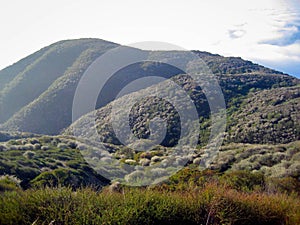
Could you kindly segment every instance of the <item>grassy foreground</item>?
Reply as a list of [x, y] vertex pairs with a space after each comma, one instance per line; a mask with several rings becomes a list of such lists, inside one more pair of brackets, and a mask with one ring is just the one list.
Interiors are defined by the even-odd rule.
[[207, 183], [204, 187], [191, 190], [171, 191], [152, 189], [141, 189], [125, 188], [119, 192], [111, 192], [106, 189], [100, 192], [96, 192], [89, 188], [80, 189], [75, 192], [68, 188], [63, 187], [57, 188], [53, 188], [7, 191], [0, 193], [0, 224], [68, 224], [73, 225], [78, 224], [179, 224], [252, 224], [259, 225], [268, 224], [272, 225], [291, 224], [295, 225], [300, 223], [300, 201], [299, 196], [295, 195], [277, 194], [270, 194], [258, 192], [253, 192], [249, 193], [235, 190], [215, 183]]

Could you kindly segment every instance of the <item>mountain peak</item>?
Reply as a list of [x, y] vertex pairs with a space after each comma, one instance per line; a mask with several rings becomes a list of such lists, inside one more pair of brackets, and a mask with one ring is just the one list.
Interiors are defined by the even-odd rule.
[[[59, 41], [36, 52], [0, 72], [0, 121], [2, 130], [14, 130], [45, 134], [58, 134], [72, 123], [72, 104], [77, 85], [86, 70], [91, 64], [95, 60], [104, 53], [113, 48], [121, 46], [115, 43], [99, 39], [91, 38], [84, 38], [80, 39], [75, 39]], [[218, 78], [225, 95], [229, 99], [237, 96], [234, 95], [246, 95], [252, 89], [266, 89], [274, 87], [290, 86], [298, 83], [297, 79], [274, 70], [246, 61], [239, 57], [225, 57], [207, 52], [199, 51], [192, 51], [196, 54], [206, 63], [211, 70]], [[147, 76], [161, 76], [165, 78], [169, 78], [185, 72], [166, 64], [156, 64], [151, 61], [151, 54], [168, 54], [168, 51], [148, 51], [140, 50], [149, 55], [149, 62], [146, 70], [145, 62], [132, 65], [122, 69], [115, 74], [104, 87], [105, 93], [103, 91], [98, 99], [96, 108], [100, 108], [111, 102], [117, 97], [118, 93], [124, 86], [137, 79]], [[131, 92], [137, 91], [144, 86], [132, 88]]]

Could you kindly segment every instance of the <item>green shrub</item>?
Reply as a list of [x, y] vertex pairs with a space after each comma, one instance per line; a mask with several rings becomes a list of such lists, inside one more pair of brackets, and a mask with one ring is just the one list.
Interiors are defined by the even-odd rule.
[[300, 220], [300, 204], [298, 198], [293, 198], [283, 194], [269, 195], [258, 193], [250, 193], [240, 192], [221, 185], [213, 183], [209, 183], [199, 190], [191, 191], [178, 191], [174, 192], [135, 188], [125, 188], [122, 193], [113, 193], [106, 190], [99, 193], [88, 188], [84, 189], [80, 189], [74, 192], [69, 188], [50, 188], [12, 192], [6, 192], [0, 195], [0, 224], [4, 225], [9, 224], [34, 224], [48, 224], [52, 221], [56, 224], [72, 224], [76, 225], [89, 224], [159, 224], [163, 225], [178, 224], [212, 224], [251, 225], [255, 224], [260, 225], [275, 225], [283, 224], [292, 225], [299, 224]]
[[42, 173], [34, 179], [31, 181], [31, 185], [35, 187], [55, 187], [60, 186], [79, 187], [80, 185], [80, 177], [78, 172], [74, 170], [70, 170], [61, 168], [59, 168], [52, 171], [47, 171]]
[[260, 190], [264, 188], [265, 184], [265, 179], [263, 175], [263, 174], [256, 172], [258, 173], [252, 173], [248, 171], [230, 171], [222, 175], [220, 179], [221, 183], [225, 184], [226, 185], [237, 190], [246, 191]]
[[279, 178], [273, 177], [271, 177], [267, 179], [266, 184], [266, 191], [269, 193], [285, 193], [289, 194], [296, 193], [300, 194], [300, 181], [295, 178], [289, 177]]
[[19, 190], [20, 188], [20, 181], [19, 179], [15, 177], [9, 176], [5, 175], [7, 176], [1, 176], [0, 179], [0, 192], [6, 191], [10, 191]]

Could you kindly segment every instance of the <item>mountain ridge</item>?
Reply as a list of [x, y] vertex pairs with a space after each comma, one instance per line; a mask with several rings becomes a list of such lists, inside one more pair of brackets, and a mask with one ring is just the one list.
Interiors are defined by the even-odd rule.
[[[6, 86], [0, 89], [0, 118], [2, 122], [1, 129], [5, 131], [10, 130], [53, 135], [58, 134], [72, 124], [72, 100], [79, 80], [92, 62], [99, 56], [107, 51], [120, 45], [99, 39], [78, 39], [61, 41], [44, 48], [32, 55], [1, 71], [0, 74], [4, 74], [7, 71], [17, 71], [2, 77], [11, 77], [7, 81]], [[286, 74], [244, 60], [239, 57], [225, 57], [207, 52], [192, 51], [197, 55], [206, 63], [219, 80], [227, 102], [236, 95], [247, 95], [251, 88], [258, 89], [268, 89], [276, 86], [281, 87], [294, 85], [300, 80]], [[117, 94], [113, 92], [118, 90], [131, 81], [148, 75], [145, 71], [144, 64], [138, 64], [124, 69], [119, 72], [119, 76], [115, 75], [116, 79], [104, 87], [107, 96], [102, 95], [98, 97], [97, 108], [101, 108], [113, 101]], [[151, 73], [155, 75], [160, 75], [167, 78], [180, 74], [180, 71], [163, 64], [160, 65], [150, 62], [147, 68], [152, 68]], [[33, 63], [42, 58], [47, 66], [43, 70], [50, 70], [42, 76], [37, 73], [28, 73], [28, 77], [26, 83], [22, 72], [31, 67], [31, 72], [39, 69], [39, 65]], [[63, 50], [63, 45], [66, 45], [67, 52], [62, 58], [70, 56], [68, 65], [57, 58], [57, 49]], [[164, 56], [164, 54], [168, 54], [172, 56], [172, 51], [145, 51], [150, 61], [155, 55]], [[47, 81], [38, 91], [34, 90], [37, 86], [39, 82], [44, 83], [39, 79], [44, 79], [52, 71], [55, 77]], [[54, 60], [48, 60], [42, 57], [49, 51], [54, 53]], [[65, 66], [57, 72], [51, 69], [58, 63]], [[78, 48], [77, 52], [72, 50], [72, 46]], [[73, 53], [68, 55], [68, 48], [70, 48]], [[32, 81], [31, 77], [36, 77], [36, 82]], [[22, 78], [18, 81], [18, 76]], [[6, 80], [0, 76], [0, 79]]]
[[[70, 185], [75, 188], [81, 185], [94, 185], [98, 187], [109, 184], [109, 180], [102, 178], [101, 169], [89, 162], [103, 162], [105, 170], [110, 171], [105, 166], [111, 162], [111, 156], [120, 162], [120, 168], [112, 172], [117, 175], [124, 173], [125, 178], [135, 180], [141, 167], [147, 169], [161, 161], [162, 168], [155, 172], [163, 174], [168, 172], [164, 165], [168, 166], [167, 158], [178, 143], [181, 132], [179, 110], [187, 105], [182, 101], [178, 110], [171, 103], [147, 94], [154, 90], [158, 90], [175, 95], [175, 92], [162, 82], [152, 83], [148, 86], [134, 87], [116, 98], [120, 90], [131, 82], [150, 75], [163, 77], [175, 83], [187, 93], [195, 106], [200, 122], [198, 142], [195, 148], [188, 149], [192, 154], [179, 156], [174, 160], [174, 166], [178, 166], [184, 160], [191, 169], [199, 165], [206, 151], [211, 129], [211, 121], [209, 105], [201, 86], [181, 70], [168, 65], [151, 61], [157, 56], [164, 57], [167, 53], [172, 61], [177, 53], [173, 51], [146, 51], [142, 53], [148, 57], [146, 62], [137, 63], [121, 69], [106, 83], [99, 96], [95, 110], [84, 115], [74, 122], [72, 120], [72, 109], [73, 99], [78, 83], [86, 70], [99, 56], [120, 45], [96, 39], [85, 39], [81, 40], [70, 40], [67, 45], [79, 46], [69, 59], [70, 65], [64, 65], [40, 91], [38, 95], [27, 95], [25, 82], [18, 78], [23, 78], [23, 71], [36, 71], [40, 64], [35, 62], [42, 58], [50, 71], [57, 64], [58, 58], [52, 60], [41, 57], [51, 51], [56, 56], [58, 47], [54, 44], [43, 49], [35, 55], [31, 55], [8, 68], [0, 72], [0, 81], [7, 82], [0, 90], [0, 99], [4, 99], [0, 105], [3, 114], [8, 103], [14, 100], [12, 93], [16, 90], [27, 99], [19, 102], [18, 108], [8, 110], [6, 115], [2, 116], [2, 121], [9, 117], [0, 127], [0, 173], [15, 176], [20, 179], [22, 188], [47, 186], [52, 182], [62, 180], [62, 185]], [[208, 168], [222, 172], [234, 170], [245, 170], [270, 176], [300, 178], [299, 160], [300, 120], [299, 116], [300, 104], [300, 80], [286, 74], [244, 60], [239, 57], [224, 57], [206, 52], [195, 51], [215, 75], [224, 96], [227, 114], [227, 128], [224, 133], [224, 141], [219, 153]], [[129, 105], [129, 101], [140, 94], [147, 96], [133, 106], [130, 112], [129, 125], [134, 136], [140, 139], [148, 139], [151, 132], [150, 120], [159, 117], [167, 123], [167, 133], [161, 143], [148, 152], [137, 152], [138, 143], [128, 146], [121, 143], [111, 126], [111, 108], [114, 104]], [[27, 83], [31, 84], [29, 77], [40, 78], [39, 73], [27, 73]], [[183, 68], [194, 68], [192, 63], [187, 60], [182, 61]], [[101, 145], [108, 149], [108, 153], [99, 151]], [[133, 165], [135, 169], [126, 171], [128, 165]], [[34, 89], [38, 83], [38, 79], [30, 87]], [[6, 96], [4, 90], [10, 90]], [[14, 86], [19, 88], [8, 89]], [[58, 45], [66, 43], [62, 41]], [[48, 71], [44, 76], [52, 72]]]

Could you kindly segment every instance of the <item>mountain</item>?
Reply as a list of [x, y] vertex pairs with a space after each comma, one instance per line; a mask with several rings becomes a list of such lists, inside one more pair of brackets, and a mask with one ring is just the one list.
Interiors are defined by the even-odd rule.
[[[2, 77], [6, 79], [7, 83], [3, 83], [4, 87], [1, 89], [0, 98], [1, 105], [0, 106], [0, 121], [4, 122], [23, 107], [27, 105], [36, 99], [50, 87], [56, 79], [61, 78], [80, 56], [84, 52], [90, 48], [93, 49], [95, 45], [101, 45], [102, 41], [90, 40], [82, 40], [78, 41], [62, 41], [45, 48], [35, 53], [27, 59], [22, 60], [3, 71]], [[15, 73], [6, 73], [11, 71], [15, 71]]]
[[[275, 144], [292, 142], [300, 139], [300, 121], [299, 117], [300, 91], [300, 86], [280, 87], [280, 85], [292, 85], [294, 84], [290, 78], [285, 76], [281, 77], [268, 75], [267, 77], [256, 75], [243, 75], [239, 76], [222, 76], [218, 77], [223, 91], [228, 110], [228, 114], [226, 142], [247, 143]], [[150, 96], [136, 103], [131, 110], [129, 120], [132, 131], [138, 138], [148, 138], [150, 133], [149, 121], [155, 117], [159, 116], [167, 121], [167, 135], [162, 144], [167, 147], [175, 145], [180, 137], [180, 117], [178, 112], [183, 111], [186, 106], [185, 102], [180, 102], [179, 108], [175, 109], [170, 103], [151, 96], [157, 89], [169, 93], [174, 92], [173, 88], [161, 83], [137, 92], [121, 97], [107, 105], [82, 117], [65, 130], [65, 134], [71, 135], [74, 133], [80, 136], [95, 140], [99, 138], [104, 142], [115, 144], [120, 144], [115, 135], [112, 125], [111, 110], [114, 105], [131, 105], [133, 100], [138, 96]], [[192, 100], [193, 100], [200, 118], [202, 118], [200, 142], [206, 138], [210, 131], [209, 122], [210, 109], [206, 98], [200, 86], [195, 85], [187, 75], [179, 75], [172, 78], [172, 80], [182, 87], [185, 91], [189, 91]], [[97, 127], [97, 132], [95, 133], [91, 127]], [[262, 88], [267, 90], [257, 91]]]
[[37, 52], [33, 54], [6, 68], [0, 71], [0, 88], [1, 90], [20, 73], [26, 69], [26, 67], [33, 63], [46, 52], [52, 47], [50, 46], [48, 47], [46, 47]]
[[[179, 145], [180, 141], [192, 138], [194, 134], [181, 135], [182, 127], [180, 112], [184, 112], [188, 105], [179, 100], [179, 107], [175, 109], [173, 105], [169, 102], [151, 95], [157, 90], [162, 90], [167, 93], [172, 93], [174, 90], [163, 82], [137, 92], [118, 98], [107, 105], [82, 117], [65, 130], [64, 135], [75, 135], [79, 138], [119, 146], [119, 150], [109, 150], [108, 155], [100, 156], [85, 151], [81, 151], [87, 161], [101, 174], [115, 168], [108, 166], [103, 172], [103, 167], [96, 163], [111, 157], [118, 159], [121, 164], [135, 165], [134, 170], [125, 172], [121, 170], [115, 175], [111, 171], [107, 177], [124, 175], [127, 182], [138, 182], [142, 175], [145, 180], [153, 178], [154, 174], [159, 170], [159, 176], [173, 174], [177, 166], [199, 166], [206, 154], [210, 154], [209, 140], [212, 129], [208, 103], [200, 86], [195, 85], [188, 75], [177, 75], [171, 79], [189, 93], [196, 107], [200, 120], [200, 133], [197, 147], [187, 148]], [[299, 145], [300, 137], [300, 85], [293, 85], [280, 87], [283, 78], [277, 80], [272, 76], [267, 78], [249, 77], [243, 75], [234, 77], [234, 82], [227, 77], [219, 78], [227, 104], [227, 128], [224, 134], [224, 142], [216, 156], [209, 158], [208, 168], [222, 172], [233, 170], [241, 170], [261, 173], [268, 177], [291, 177], [299, 180], [300, 176], [299, 157], [300, 149]], [[155, 136], [155, 129], [151, 131], [151, 122], [155, 117], [159, 117], [166, 122], [166, 134], [159, 146], [155, 146], [146, 152], [141, 152], [141, 146], [151, 146], [151, 142], [136, 142], [135, 138], [147, 140], [153, 131]], [[121, 121], [117, 126], [121, 126], [129, 121], [129, 125], [133, 136], [128, 135], [122, 128], [118, 131], [118, 127], [112, 125], [114, 120]], [[116, 104], [122, 106], [130, 105], [140, 96], [147, 96], [134, 104], [130, 111], [129, 117], [123, 108], [115, 108]], [[178, 146], [183, 153], [171, 158]], [[257, 90], [264, 85], [259, 82], [270, 85], [269, 89]], [[121, 143], [119, 136], [126, 137]], [[101, 145], [99, 145], [100, 153], [102, 150]], [[257, 82], [250, 82], [253, 78]], [[124, 115], [127, 121], [122, 120]]]
[[[116, 177], [124, 175], [127, 180], [135, 182], [141, 172], [139, 167], [150, 168], [146, 176], [159, 176], [173, 172], [182, 161], [191, 167], [198, 166], [207, 150], [207, 146], [212, 128], [209, 102], [206, 93], [215, 93], [214, 89], [204, 91], [205, 87], [183, 71], [190, 70], [201, 73], [196, 63], [188, 58], [182, 60], [179, 55], [186, 52], [170, 51], [147, 51], [136, 49], [97, 39], [79, 39], [62, 41], [51, 45], [23, 59], [0, 72], [0, 129], [0, 176], [5, 174], [15, 176], [19, 179], [23, 188], [51, 185], [69, 185], [74, 188], [87, 185], [103, 186], [110, 182], [104, 174], [109, 171]], [[207, 52], [193, 51], [209, 68], [215, 75], [224, 96], [226, 107], [227, 121], [223, 144], [218, 155], [211, 163], [209, 168], [224, 172], [230, 170], [246, 170], [259, 172], [269, 176], [291, 177], [298, 180], [300, 176], [299, 164], [300, 116], [300, 81], [296, 78], [237, 57], [225, 57]], [[96, 103], [96, 109], [81, 116], [72, 123], [72, 105], [76, 89], [81, 78], [96, 59], [116, 47], [140, 54], [147, 60], [131, 64], [119, 70], [109, 78], [99, 94]], [[185, 122], [180, 115], [190, 107], [189, 102], [195, 106], [197, 119], [200, 118], [200, 135], [196, 137], [197, 145], [195, 149], [188, 149], [190, 154], [175, 157], [169, 167], [169, 159], [173, 147], [177, 145], [182, 137], [188, 140], [194, 138], [195, 134], [182, 135], [181, 122]], [[138, 152], [140, 142], [134, 142], [135, 138], [147, 139], [153, 135], [162, 135], [153, 131], [153, 121], [166, 124], [166, 134], [161, 142], [147, 153]], [[118, 138], [113, 128], [112, 121], [117, 120], [126, 114], [125, 106], [132, 106], [129, 115], [129, 125], [131, 134], [126, 141], [133, 141], [134, 145], [124, 146]], [[177, 108], [167, 99], [154, 95], [157, 91], [171, 96], [178, 100]], [[179, 94], [169, 81], [189, 95], [191, 102], [179, 98]], [[134, 82], [150, 75], [154, 77], [159, 76], [167, 80], [147, 80], [129, 86]], [[120, 164], [117, 168], [106, 167], [111, 162], [111, 158], [117, 159]], [[108, 153], [99, 152], [99, 144], [104, 145]], [[160, 161], [162, 166], [152, 171], [151, 165], [158, 165]], [[112, 110], [117, 105], [122, 106], [114, 115]], [[180, 64], [180, 69], [171, 65], [176, 61]], [[158, 57], [167, 60], [158, 62], [152, 60]], [[105, 163], [100, 168], [94, 162]], [[188, 116], [187, 124], [195, 118]], [[133, 165], [133, 170], [127, 167]]]
[[[54, 135], [60, 133], [72, 124], [72, 106], [74, 94], [79, 81], [92, 62], [107, 51], [119, 46], [118, 44], [98, 39], [80, 39], [61, 41], [51, 45], [23, 59], [0, 72], [0, 115], [1, 131], [18, 131]], [[239, 95], [245, 96], [251, 88], [266, 89], [278, 86], [290, 86], [298, 83], [297, 79], [277, 71], [272, 70], [237, 57], [224, 57], [206, 52], [192, 51], [203, 60], [218, 77], [227, 102]], [[156, 63], [151, 61], [156, 55], [162, 57], [176, 55], [177, 51], [140, 51], [149, 61], [132, 64], [118, 71], [104, 86], [98, 98], [96, 106], [97, 109], [105, 106], [115, 99], [122, 88], [134, 80], [150, 75], [168, 78], [185, 73], [181, 70], [165, 63]], [[136, 86], [121, 95], [124, 95], [145, 88], [147, 83], [140, 86]], [[185, 68], [194, 62], [182, 62]]]

